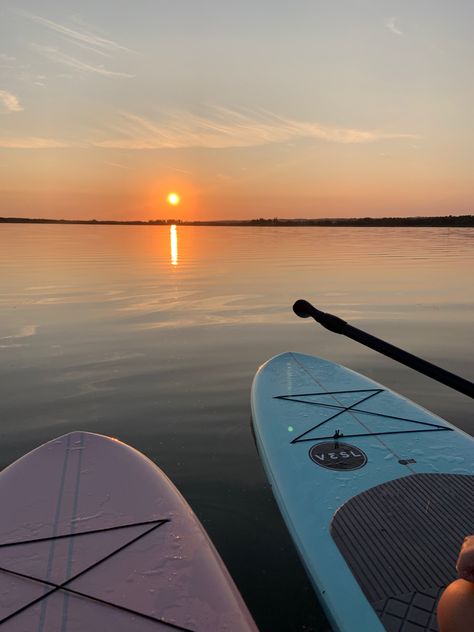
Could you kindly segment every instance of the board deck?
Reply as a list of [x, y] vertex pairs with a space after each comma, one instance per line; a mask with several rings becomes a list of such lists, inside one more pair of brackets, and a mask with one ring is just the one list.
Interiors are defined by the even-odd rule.
[[456, 577], [455, 561], [464, 537], [472, 533], [474, 522], [474, 439], [445, 421], [381, 385], [340, 365], [312, 356], [296, 353], [284, 353], [268, 361], [257, 372], [252, 389], [252, 418], [258, 451], [285, 521], [333, 629], [338, 632], [436, 632], [436, 603], [442, 589]]
[[0, 622], [2, 632], [101, 632], [111, 629], [115, 632], [191, 630], [197, 632], [214, 630], [256, 632], [256, 627], [221, 559], [189, 506], [164, 473], [142, 454], [118, 440], [86, 432], [73, 432], [37, 448], [6, 468], [0, 475]]

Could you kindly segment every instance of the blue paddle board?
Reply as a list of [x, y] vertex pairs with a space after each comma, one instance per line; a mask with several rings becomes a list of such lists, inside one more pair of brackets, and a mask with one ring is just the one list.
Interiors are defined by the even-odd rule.
[[252, 388], [252, 417], [257, 447], [282, 515], [334, 631], [343, 632], [436, 632], [436, 603], [444, 587], [456, 578], [455, 563], [463, 538], [474, 530], [474, 440], [447, 422], [381, 385], [340, 365], [312, 356], [296, 353], [285, 353], [272, 358], [258, 370]]

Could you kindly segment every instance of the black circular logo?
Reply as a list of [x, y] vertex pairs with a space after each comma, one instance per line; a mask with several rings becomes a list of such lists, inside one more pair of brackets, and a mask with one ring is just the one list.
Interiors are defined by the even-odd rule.
[[365, 453], [357, 447], [337, 441], [332, 441], [324, 443], [318, 444], [311, 447], [309, 454], [310, 458], [318, 465], [325, 468], [333, 470], [352, 470], [362, 468], [367, 462], [367, 457]]

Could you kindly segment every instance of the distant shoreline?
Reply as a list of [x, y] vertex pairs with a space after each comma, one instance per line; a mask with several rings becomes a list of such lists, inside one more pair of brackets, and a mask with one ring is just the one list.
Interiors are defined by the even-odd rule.
[[141, 220], [99, 220], [93, 219], [89, 220], [6, 217], [0, 217], [0, 223], [45, 224], [103, 225], [138, 225], [145, 226], [168, 225], [197, 226], [243, 226], [258, 227], [262, 226], [283, 227], [428, 227], [474, 227], [474, 215], [449, 215], [447, 216], [406, 217], [391, 217], [375, 218], [371, 217], [355, 218], [288, 219], [281, 218], [241, 220], [188, 221], [176, 219], [157, 219], [145, 221]]

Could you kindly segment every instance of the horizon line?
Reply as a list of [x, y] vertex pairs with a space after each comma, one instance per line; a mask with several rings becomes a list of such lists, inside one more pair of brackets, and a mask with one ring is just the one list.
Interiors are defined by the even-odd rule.
[[51, 223], [74, 224], [137, 225], [251, 225], [271, 225], [275, 226], [302, 225], [335, 225], [347, 222], [356, 224], [369, 223], [395, 223], [399, 222], [408, 223], [422, 222], [445, 223], [454, 222], [458, 220], [467, 221], [470, 225], [474, 225], [474, 214], [450, 215], [387, 216], [377, 217], [370, 216], [356, 217], [343, 217], [295, 218], [272, 217], [268, 218], [263, 217], [248, 219], [220, 219], [202, 220], [171, 218], [135, 219], [93, 219], [42, 218], [9, 216], [0, 216], [0, 223]]

